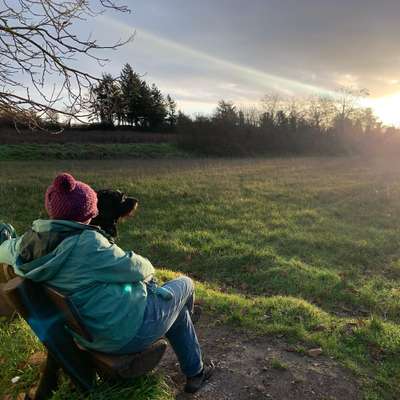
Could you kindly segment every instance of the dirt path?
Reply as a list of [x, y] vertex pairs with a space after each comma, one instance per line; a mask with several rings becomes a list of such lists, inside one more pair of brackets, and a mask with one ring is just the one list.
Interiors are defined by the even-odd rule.
[[191, 399], [202, 400], [244, 400], [248, 399], [289, 400], [357, 400], [361, 398], [360, 391], [356, 381], [350, 374], [331, 359], [323, 356], [313, 357], [303, 356], [288, 350], [288, 346], [281, 342], [275, 341], [269, 338], [252, 338], [243, 333], [233, 331], [231, 327], [218, 325], [212, 326], [211, 321], [204, 319], [198, 323], [197, 329], [205, 354], [215, 362], [217, 369], [211, 380], [200, 392], [193, 396], [182, 393], [184, 379], [179, 371], [176, 359], [170, 347], [162, 365], [170, 379], [171, 383], [175, 390], [177, 400]]

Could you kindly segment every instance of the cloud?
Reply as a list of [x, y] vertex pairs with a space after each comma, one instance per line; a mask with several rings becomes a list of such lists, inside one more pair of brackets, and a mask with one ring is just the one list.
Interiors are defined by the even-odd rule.
[[[162, 90], [168, 91], [177, 98], [178, 102], [189, 102], [203, 104], [215, 104], [220, 98], [228, 98], [235, 101], [242, 102], [259, 99], [264, 93], [272, 91], [288, 94], [304, 93], [309, 94], [313, 93], [332, 94], [332, 92], [313, 83], [313, 79], [301, 79], [297, 80], [277, 75], [207, 53], [173, 40], [156, 35], [141, 28], [137, 28], [134, 41], [126, 47], [113, 58], [114, 68], [117, 64], [119, 69], [124, 62], [130, 62], [139, 73], [146, 71], [147, 79], [155, 79]], [[129, 35], [132, 29], [127, 23], [104, 16], [102, 20], [102, 26], [107, 25], [107, 36], [122, 37]], [[182, 87], [191, 89], [189, 94], [182, 95]], [[132, 60], [139, 60], [132, 64]]]
[[[400, 13], [400, 0], [339, 0], [335, 1], [313, 0], [253, 0], [246, 2], [239, 0], [203, 0], [199, 2], [190, 2], [182, 0], [153, 0], [133, 3], [133, 15], [100, 17], [92, 28], [99, 37], [108, 40], [122, 36], [136, 29], [137, 35], [132, 44], [112, 54], [112, 63], [106, 68], [117, 73], [125, 62], [129, 62], [139, 73], [146, 73], [148, 80], [156, 82], [163, 90], [168, 89], [182, 102], [216, 103], [219, 98], [225, 97], [232, 100], [248, 98], [252, 101], [269, 91], [281, 91], [286, 93], [317, 92], [328, 94], [339, 85], [348, 84], [369, 89], [373, 97], [391, 96], [399, 90], [395, 82], [400, 81], [400, 54], [398, 40], [400, 31], [398, 20]], [[178, 92], [184, 88], [187, 93], [183, 95]]]

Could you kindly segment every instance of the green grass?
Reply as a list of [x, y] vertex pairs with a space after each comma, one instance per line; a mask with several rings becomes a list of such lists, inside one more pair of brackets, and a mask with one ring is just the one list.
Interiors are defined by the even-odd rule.
[[102, 160], [106, 159], [153, 158], [185, 158], [190, 156], [172, 144], [168, 143], [144, 143], [108, 144], [68, 143], [70, 144], [49, 144], [45, 145], [39, 144], [7, 145], [0, 145], [0, 161], [25, 160]]
[[273, 358], [270, 360], [270, 364], [272, 368], [278, 370], [282, 371], [286, 371], [289, 368], [288, 365], [277, 358]]
[[[30, 365], [27, 361], [31, 355], [39, 351], [43, 351], [42, 346], [31, 333], [29, 326], [19, 319], [12, 323], [0, 322], [0, 366], [1, 370], [0, 379], [0, 395], [2, 399], [5, 394], [16, 397], [19, 393], [27, 393], [31, 387], [37, 385], [39, 378], [39, 370], [37, 366]], [[88, 398], [92, 400], [129, 400], [133, 399], [142, 400], [172, 400], [173, 397], [171, 392], [162, 376], [153, 374], [143, 378], [138, 379], [131, 383], [123, 386], [110, 386], [106, 384], [100, 385]], [[53, 400], [79, 400], [85, 398], [77, 392], [72, 391], [68, 381], [64, 379], [59, 390], [53, 397]], [[15, 384], [11, 384], [11, 379], [16, 376], [22, 377], [19, 382]]]
[[[118, 187], [139, 197], [141, 208], [137, 217], [121, 226], [119, 242], [122, 248], [130, 248], [150, 258], [156, 266], [166, 268], [159, 273], [164, 280], [174, 276], [172, 270], [186, 273], [198, 280], [198, 294], [208, 312], [222, 321], [259, 334], [277, 334], [300, 348], [322, 347], [324, 353], [336, 358], [353, 371], [361, 381], [366, 399], [397, 399], [400, 394], [400, 162], [346, 159], [303, 159], [248, 160], [128, 160], [124, 161], [4, 162], [0, 163], [0, 219], [13, 223], [20, 232], [27, 228], [32, 220], [43, 215], [43, 193], [56, 172], [66, 170], [96, 187]], [[23, 341], [25, 350], [30, 347], [17, 335], [11, 341]], [[0, 330], [2, 337], [7, 327], [6, 323]], [[162, 377], [160, 381], [153, 387], [163, 386]]]

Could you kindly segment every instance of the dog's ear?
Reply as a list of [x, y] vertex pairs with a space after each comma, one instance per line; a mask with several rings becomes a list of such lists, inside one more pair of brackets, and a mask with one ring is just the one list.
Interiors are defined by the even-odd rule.
[[124, 196], [123, 201], [120, 205], [120, 216], [122, 217], [132, 216], [137, 209], [139, 204], [138, 200], [132, 197], [125, 197]]

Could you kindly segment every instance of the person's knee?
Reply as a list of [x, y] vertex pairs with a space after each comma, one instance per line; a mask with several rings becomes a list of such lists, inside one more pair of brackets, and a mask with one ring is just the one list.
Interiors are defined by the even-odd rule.
[[182, 295], [188, 298], [192, 297], [194, 294], [195, 289], [193, 280], [190, 278], [186, 276], [182, 276], [177, 279], [178, 283], [179, 281], [179, 287], [180, 285]]
[[183, 276], [178, 279], [181, 279], [185, 284], [185, 285], [187, 292], [191, 294], [193, 293], [195, 289], [193, 280], [190, 278], [186, 276]]
[[194, 289], [194, 284], [191, 278], [184, 276], [179, 277], [179, 278], [166, 282], [164, 286], [170, 290], [175, 294], [173, 295], [180, 298], [187, 299], [193, 297], [195, 288]]

